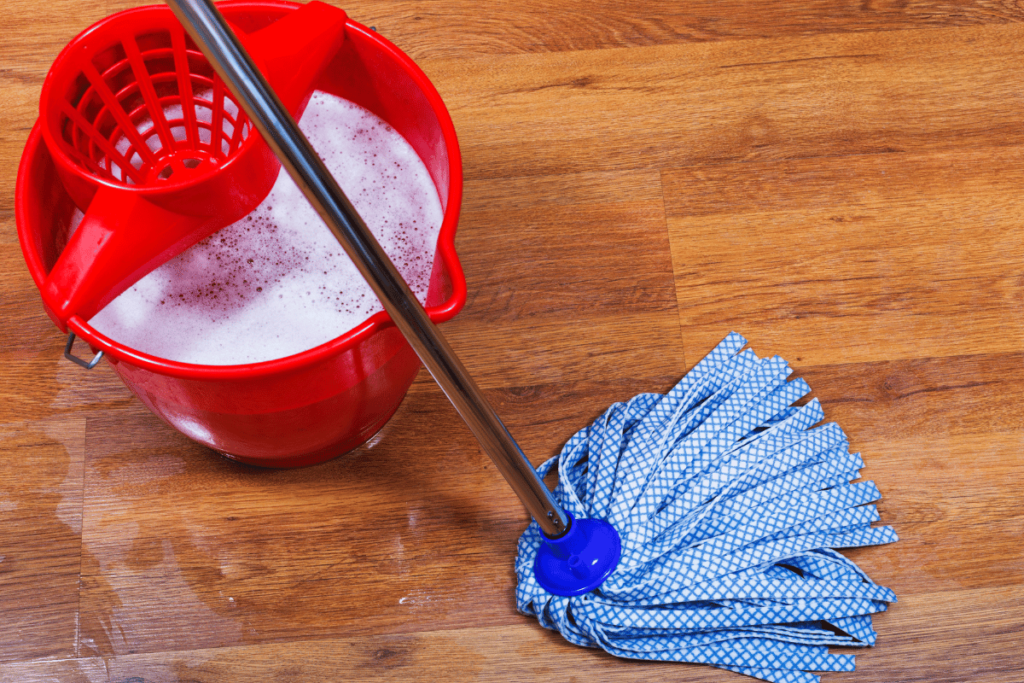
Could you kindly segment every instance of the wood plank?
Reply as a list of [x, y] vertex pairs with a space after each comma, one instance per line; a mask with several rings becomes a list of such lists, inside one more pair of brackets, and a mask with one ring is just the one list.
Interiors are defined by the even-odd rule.
[[[884, 522], [894, 526], [901, 538], [891, 549], [863, 548], [844, 551], [875, 579], [895, 590], [901, 601], [927, 594], [982, 589], [1019, 588], [1018, 569], [1024, 561], [1024, 550], [1017, 541], [1024, 529], [1024, 514], [1016, 489], [1004, 482], [1020, 481], [1024, 473], [1024, 432], [990, 435], [916, 437], [880, 442], [859, 438], [853, 428], [844, 426], [867, 463], [861, 476], [876, 482], [883, 495], [878, 508]], [[897, 630], [895, 641], [906, 636]]]
[[660, 187], [655, 176], [643, 174], [597, 174], [603, 180], [622, 181], [635, 195], [608, 195], [608, 186], [590, 175], [561, 178], [527, 177], [508, 182], [487, 180], [470, 182], [469, 191], [480, 188], [479, 195], [462, 215], [457, 240], [470, 292], [466, 310], [442, 329], [476, 380], [487, 388], [587, 381], [613, 376], [626, 367], [636, 377], [680, 376], [685, 367], [675, 308], [675, 294]]
[[22, 73], [13, 69], [5, 69], [6, 60], [2, 58], [4, 52], [0, 52], [0, 155], [5, 161], [0, 171], [0, 184], [10, 190], [0, 193], [0, 219], [3, 223], [3, 228], [0, 232], [0, 246], [16, 242], [16, 231], [14, 221], [14, 190], [20, 158], [30, 131], [38, 118], [39, 106], [39, 96], [45, 72], [36, 70], [29, 73]]
[[[663, 175], [666, 214], [671, 220], [719, 215], [821, 210], [853, 207], [875, 210], [894, 204], [942, 201], [953, 204], [968, 219], [999, 217], [1014, 209], [1012, 191], [1018, 187], [1024, 173], [1020, 166], [1024, 152], [1020, 146], [995, 146], [979, 143], [976, 148], [944, 152], [904, 153], [892, 155], [851, 155], [835, 160], [798, 159], [766, 162], [748, 161], [738, 164], [707, 165], [697, 169], [669, 169]], [[836, 222], [844, 222], [839, 212]]]
[[72, 417], [67, 419], [0, 424], [0, 509], [0, 528], [4, 531], [0, 553], [0, 630], [0, 659], [7, 660], [47, 657], [68, 657], [77, 655], [77, 618], [81, 545], [83, 460], [85, 451], [85, 419]]
[[475, 179], [597, 171], [680, 167], [734, 161], [778, 160], [822, 156], [969, 148], [981, 145], [1007, 145], [1024, 143], [1024, 134], [1018, 124], [1024, 113], [1014, 85], [1023, 77], [1024, 26], [1012, 25], [908, 32], [884, 32], [663, 46], [426, 62], [424, 66], [445, 99], [459, 132], [467, 177]]
[[[1015, 275], [1019, 258], [1019, 226], [1024, 216], [1024, 205], [1009, 186], [1023, 179], [1018, 165], [1024, 150], [1016, 147], [919, 155], [893, 155], [801, 160], [779, 165], [762, 176], [763, 165], [732, 164], [714, 169], [702, 178], [690, 171], [666, 171], [666, 207], [685, 342], [706, 348], [732, 327], [790, 360], [813, 364], [849, 363], [942, 356], [1013, 353], [1024, 343], [1024, 281]], [[748, 191], [755, 176], [760, 184], [756, 193]]]
[[1021, 23], [1024, 13], [1017, 5], [979, 1], [929, 0], [916, 2], [837, 0], [810, 0], [798, 3], [776, 0], [749, 3], [732, 0], [701, 0], [683, 3], [663, 0], [625, 4], [609, 2], [565, 2], [553, 13], [549, 3], [529, 0], [511, 5], [496, 5], [485, 12], [466, 0], [439, 2], [348, 2], [341, 5], [357, 20], [375, 27], [418, 59], [449, 55], [558, 52], [668, 44], [871, 31], [889, 31], [984, 24]]
[[83, 0], [71, 2], [60, 2], [40, 3], [27, 0], [12, 0], [5, 4], [4, 28], [8, 35], [16, 38], [4, 42], [0, 50], [5, 68], [1, 75], [7, 77], [25, 77], [31, 79], [38, 86], [61, 49], [78, 34], [104, 17], [129, 8], [153, 3], [142, 0]]
[[[475, 680], [480, 681], [634, 681], [640, 679], [705, 682], [745, 680], [741, 677], [702, 666], [623, 661], [596, 651], [575, 647], [534, 623], [508, 626], [430, 631], [415, 634], [341, 638], [97, 658], [0, 664], [0, 681], [24, 683], [58, 680], [68, 683], [92, 683], [97, 680], [128, 681], [139, 679], [155, 683], [186, 681], [229, 683], [255, 680], [294, 681], [397, 681]], [[1024, 594], [1019, 587], [947, 591], [909, 597], [875, 618], [884, 645], [857, 651], [858, 672], [826, 675], [825, 681], [849, 682], [884, 679], [896, 683], [952, 683], [968, 680], [1013, 683], [1019, 679], [1019, 638]], [[972, 638], [954, 646], [944, 639], [948, 623], [970, 624]]]
[[[465, 182], [461, 225], [465, 226], [466, 218], [481, 212], [495, 211], [500, 212], [523, 210], [528, 207], [537, 211], [537, 218], [543, 219], [544, 212], [553, 208], [574, 205], [605, 205], [627, 203], [646, 203], [661, 204], [662, 192], [660, 172], [656, 171], [613, 172], [584, 172], [551, 176], [530, 175], [497, 179], [472, 179]], [[464, 238], [469, 231], [464, 228], [459, 237]]]
[[39, 291], [29, 274], [17, 240], [13, 219], [5, 222], [10, 228], [6, 235], [14, 238], [13, 243], [0, 243], [0, 286], [6, 294], [0, 301], [0, 315], [7, 323], [8, 327], [2, 338], [4, 352], [35, 350], [48, 341], [60, 337], [60, 332], [49, 319], [43, 309]]
[[631, 315], [674, 313], [676, 302], [664, 215], [660, 205], [660, 185], [656, 185], [658, 201], [594, 205], [538, 206], [526, 198], [512, 198], [518, 207], [495, 205], [492, 210], [465, 212], [455, 246], [467, 255], [462, 259], [469, 291], [466, 310], [451, 327], [463, 327], [467, 321], [480, 321], [498, 329], [502, 323], [544, 318], [554, 319], [584, 311], [589, 315], [613, 317], [621, 310]]
[[152, 654], [54, 661], [39, 661], [0, 666], [0, 681], [5, 683], [61, 680], [65, 683], [92, 683], [97, 680], [127, 682], [141, 679], [152, 683], [272, 680], [284, 683], [306, 681], [432, 681], [453, 680], [496, 681], [522, 680], [539, 681], [635, 681], [638, 676], [654, 676], [664, 680], [704, 682], [719, 681], [729, 674], [698, 666], [625, 662], [596, 651], [578, 648], [534, 624], [512, 626], [433, 631], [415, 634], [342, 638]]
[[[926, 359], [810, 367], [795, 362], [795, 375], [806, 379], [825, 408], [827, 418], [855, 430], [860, 437], [875, 442], [898, 442], [902, 439], [939, 436], [948, 437], [1018, 434], [1024, 432], [1024, 420], [1019, 409], [1024, 399], [1024, 356], [1017, 354], [1008, 354]], [[769, 353], [773, 348], [755, 345]]]
[[[1019, 648], [1023, 609], [1024, 592], [1018, 583], [1016, 586], [970, 590], [952, 590], [905, 596], [887, 612], [876, 617], [876, 627], [887, 646], [868, 648], [857, 653], [857, 673], [829, 674], [824, 680], [837, 683], [882, 679], [896, 683], [953, 683], [961, 681], [983, 681], [995, 683], [1011, 683], [1020, 679], [1021, 659]], [[970, 632], [970, 636], [950, 638], [953, 623]]]
[[677, 372], [681, 374], [685, 366], [682, 347], [679, 341], [679, 324], [674, 315], [622, 314], [564, 316], [561, 321], [518, 321], [500, 326], [467, 323], [450, 325], [446, 334], [467, 367], [481, 386], [489, 388], [505, 385], [519, 386], [540, 383], [585, 381], [590, 378], [600, 379], [623, 374], [633, 377], [661, 377]]
[[[485, 54], [535, 53], [758, 38], [871, 31], [884, 31], [1024, 22], [1024, 11], [1012, 4], [973, 0], [926, 0], [910, 3], [881, 0], [810, 0], [795, 5], [789, 0], [768, 0], [754, 4], [733, 0], [703, 0], [681, 3], [664, 0], [649, 0], [628, 5], [609, 2], [564, 2], [553, 12], [551, 4], [534, 0], [489, 7], [486, 13], [469, 0], [421, 1], [354, 0], [330, 3], [345, 9], [356, 21], [374, 27], [417, 60], [456, 55], [463, 57]], [[152, 3], [145, 0], [88, 0], [40, 4], [23, 0], [9, 1], [4, 24], [13, 35], [31, 34], [33, 39], [27, 46], [13, 41], [5, 46], [12, 61], [46, 69], [63, 46], [81, 30], [100, 19], [122, 9]]]

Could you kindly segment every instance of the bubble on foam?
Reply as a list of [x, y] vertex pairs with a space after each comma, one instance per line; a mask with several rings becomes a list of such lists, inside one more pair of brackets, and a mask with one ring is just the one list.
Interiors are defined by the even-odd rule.
[[[383, 309], [346, 254], [286, 173], [282, 172], [268, 197], [251, 215], [211, 236], [146, 276], [96, 315], [89, 323], [107, 336], [145, 353], [182, 362], [212, 365], [252, 363], [288, 356], [327, 343]], [[383, 120], [355, 104], [328, 94], [315, 92], [299, 125], [420, 301], [425, 301], [443, 212], [437, 192], [425, 166], [409, 143]]]

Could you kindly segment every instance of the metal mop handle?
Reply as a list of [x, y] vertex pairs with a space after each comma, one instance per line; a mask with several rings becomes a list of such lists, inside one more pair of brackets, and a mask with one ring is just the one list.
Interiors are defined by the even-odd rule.
[[559, 538], [567, 532], [568, 518], [431, 320], [288, 112], [274, 93], [211, 0], [167, 0], [168, 5], [200, 48], [313, 207], [325, 221], [391, 317], [508, 483], [549, 538]]

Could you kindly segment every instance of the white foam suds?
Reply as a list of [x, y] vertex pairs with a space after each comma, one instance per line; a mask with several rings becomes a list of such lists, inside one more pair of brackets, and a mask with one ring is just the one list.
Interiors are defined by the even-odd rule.
[[[109, 337], [145, 353], [172, 360], [207, 365], [225, 365], [258, 362], [292, 355], [335, 339], [383, 308], [336, 240], [283, 170], [270, 194], [250, 216], [222, 230], [150, 273], [93, 317], [89, 324]], [[380, 118], [350, 102], [318, 91], [311, 99], [299, 125], [421, 302], [425, 300], [443, 213], [437, 192], [422, 161], [405, 139]]]

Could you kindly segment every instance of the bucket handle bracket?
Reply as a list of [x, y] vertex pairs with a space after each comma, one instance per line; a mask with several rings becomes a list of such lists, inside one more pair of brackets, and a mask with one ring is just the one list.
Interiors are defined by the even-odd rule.
[[73, 345], [76, 338], [76, 334], [70, 331], [64, 350], [64, 357], [78, 365], [88, 370], [93, 369], [100, 361], [104, 355], [103, 351], [98, 352], [90, 362], [77, 357], [72, 354]]

